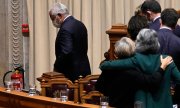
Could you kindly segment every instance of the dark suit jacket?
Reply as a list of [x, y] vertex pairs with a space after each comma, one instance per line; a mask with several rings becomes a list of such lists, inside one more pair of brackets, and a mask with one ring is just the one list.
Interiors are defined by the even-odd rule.
[[180, 25], [177, 25], [174, 30], [174, 32], [173, 30], [174, 34], [178, 36], [179, 38], [180, 36]]
[[54, 71], [60, 72], [64, 74], [65, 74], [66, 77], [73, 81], [79, 78], [80, 75], [84, 76], [91, 74], [90, 66], [87, 54], [88, 46], [88, 37], [87, 30], [84, 24], [81, 22], [77, 20], [72, 16], [71, 16], [67, 18], [62, 24], [56, 38], [55, 47], [56, 60], [54, 64]]
[[163, 54], [171, 55], [172, 56], [175, 63], [179, 70], [180, 70], [180, 48], [177, 46], [180, 46], [180, 38], [173, 33], [173, 31], [165, 28], [161, 29], [158, 31], [158, 38], [160, 45], [160, 53]]
[[110, 106], [118, 108], [133, 108], [135, 95], [136, 91], [140, 89], [147, 90], [153, 92], [157, 89], [161, 82], [164, 73], [162, 69], [159, 69], [158, 72], [154, 72], [153, 74], [149, 75], [145, 74], [138, 70], [134, 69], [132, 70], [103, 70], [100, 76], [95, 85], [96, 89], [105, 95], [109, 97], [109, 102]]
[[160, 17], [158, 18], [154, 21], [150, 23], [149, 24], [149, 28], [154, 30], [157, 31], [159, 30], [160, 26]]
[[[161, 18], [157, 18], [156, 20], [150, 23], [149, 24], [149, 28], [154, 30], [157, 31], [160, 29], [160, 24], [161, 26], [160, 21]], [[180, 37], [180, 25], [177, 25], [173, 31], [176, 36]]]
[[[174, 32], [168, 29], [160, 29], [158, 33], [158, 39], [160, 43], [160, 53], [163, 54], [171, 55], [172, 56], [175, 63], [178, 69], [179, 71], [180, 69], [180, 47], [179, 49], [180, 43], [180, 38], [173, 33]], [[180, 105], [180, 85], [178, 85], [180, 84], [176, 85], [175, 90], [175, 95], [173, 96], [174, 100], [173, 99], [174, 103], [179, 103]]]

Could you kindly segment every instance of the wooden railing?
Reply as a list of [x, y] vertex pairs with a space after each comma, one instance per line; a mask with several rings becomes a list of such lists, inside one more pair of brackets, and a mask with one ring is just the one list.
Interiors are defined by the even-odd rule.
[[4, 90], [6, 89], [2, 87], [0, 87], [0, 107], [11, 108], [99, 108], [99, 106], [98, 105], [86, 104], [78, 104], [71, 101], [65, 102], [61, 102], [58, 100], [56, 100], [52, 98], [41, 96], [28, 96], [28, 93], [21, 92], [15, 91], [8, 92]]

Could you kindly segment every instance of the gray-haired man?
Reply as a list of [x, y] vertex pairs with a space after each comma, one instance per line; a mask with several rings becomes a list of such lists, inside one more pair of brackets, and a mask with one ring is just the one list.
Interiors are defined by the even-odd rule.
[[68, 78], [72, 81], [74, 81], [78, 79], [80, 75], [84, 77], [87, 75], [91, 74], [90, 66], [87, 54], [88, 46], [88, 39], [87, 30], [84, 24], [81, 22], [75, 19], [73, 16], [69, 15], [69, 12], [66, 6], [60, 3], [57, 3], [50, 9], [49, 14], [51, 19], [54, 26], [58, 28], [60, 28], [56, 38], [55, 47], [56, 60], [54, 64], [54, 71], [60, 72], [62, 73]]

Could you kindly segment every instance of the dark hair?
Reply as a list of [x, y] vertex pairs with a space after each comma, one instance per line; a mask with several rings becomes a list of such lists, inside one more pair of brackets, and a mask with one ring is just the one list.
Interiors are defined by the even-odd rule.
[[147, 11], [151, 11], [155, 13], [161, 13], [161, 7], [159, 3], [160, 2], [158, 2], [155, 0], [147, 0], [145, 1], [144, 1], [141, 7], [141, 9], [142, 13], [146, 13]]
[[172, 8], [166, 8], [168, 9], [164, 9], [161, 14], [161, 16], [162, 24], [167, 26], [173, 29], [174, 29], [176, 25], [179, 18], [179, 16], [176, 10]]
[[132, 40], [136, 40], [136, 38], [140, 30], [144, 28], [148, 28], [148, 21], [146, 17], [144, 16], [138, 15], [134, 15], [136, 16], [132, 16], [129, 21], [127, 31], [128, 29], [128, 32]]

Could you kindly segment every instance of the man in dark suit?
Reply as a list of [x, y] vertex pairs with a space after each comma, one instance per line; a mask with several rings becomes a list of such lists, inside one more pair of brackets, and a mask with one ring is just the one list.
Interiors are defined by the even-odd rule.
[[[142, 14], [146, 16], [149, 21], [150, 21], [149, 26], [150, 29], [155, 29], [153, 30], [158, 31], [160, 27], [160, 21], [161, 17], [160, 19], [161, 11], [161, 7], [158, 1], [154, 0], [145, 0], [141, 6], [141, 10]], [[180, 36], [180, 25], [178, 25], [174, 28], [173, 29], [174, 34], [178, 36], [179, 38]]]
[[74, 81], [78, 79], [80, 75], [84, 77], [87, 75], [91, 74], [90, 66], [87, 54], [88, 48], [88, 37], [87, 30], [84, 24], [73, 17], [74, 16], [69, 15], [69, 12], [66, 6], [60, 3], [56, 3], [51, 9], [49, 12], [50, 17], [54, 26], [58, 28], [60, 28], [56, 38], [55, 47], [55, 51], [56, 59], [54, 65], [54, 71], [60, 72], [62, 73], [68, 78], [72, 81]]
[[[174, 61], [177, 66], [177, 67], [180, 71], [180, 48], [177, 47], [180, 46], [180, 38], [173, 33], [173, 29], [174, 29], [177, 23], [179, 17], [178, 16], [177, 11], [171, 8], [170, 8], [163, 10], [163, 12], [161, 14], [162, 25], [159, 31], [158, 32], [158, 38], [160, 45], [160, 53], [165, 54], [171, 55], [173, 57]], [[180, 85], [178, 85], [180, 84], [176, 85], [174, 98], [174, 102], [180, 104]]]
[[150, 21], [149, 26], [150, 29], [155, 29], [153, 30], [158, 31], [160, 27], [160, 21], [161, 7], [159, 3], [155, 0], [148, 0], [144, 1], [144, 2], [141, 7], [142, 14], [146, 16], [149, 21]]

